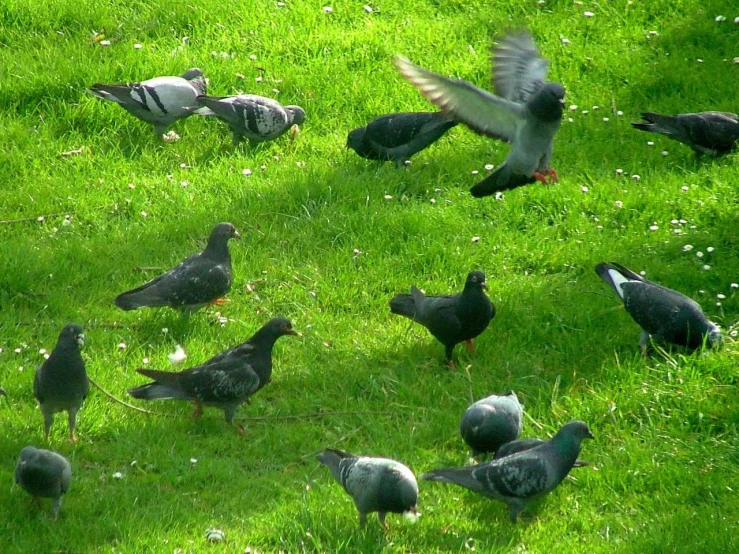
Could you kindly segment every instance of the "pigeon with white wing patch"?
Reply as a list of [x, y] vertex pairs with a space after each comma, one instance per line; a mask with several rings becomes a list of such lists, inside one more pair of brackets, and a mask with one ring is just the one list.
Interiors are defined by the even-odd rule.
[[102, 99], [114, 102], [136, 117], [153, 125], [155, 134], [161, 138], [169, 126], [181, 119], [187, 118], [200, 108], [196, 97], [207, 94], [206, 80], [201, 70], [193, 67], [180, 76], [164, 76], [129, 84], [93, 84], [88, 91]]
[[640, 347], [645, 355], [650, 338], [655, 338], [665, 342], [694, 349], [703, 345], [704, 341], [710, 346], [718, 346], [721, 342], [721, 333], [717, 325], [707, 319], [698, 303], [681, 293], [649, 281], [632, 271], [617, 263], [599, 263], [595, 269], [596, 273], [613, 288], [623, 302], [626, 310], [633, 319], [641, 326]]
[[556, 182], [559, 176], [550, 166], [554, 137], [560, 126], [563, 110], [565, 90], [560, 84], [546, 82], [548, 63], [539, 53], [529, 33], [522, 31], [504, 36], [493, 50], [495, 66], [494, 85], [496, 94], [492, 94], [461, 79], [451, 79], [419, 67], [403, 57], [396, 57], [396, 64], [401, 73], [430, 101], [477, 133], [511, 143], [511, 148], [505, 161], [490, 175], [471, 188], [472, 196], [483, 197], [538, 181], [546, 183], [548, 178]]

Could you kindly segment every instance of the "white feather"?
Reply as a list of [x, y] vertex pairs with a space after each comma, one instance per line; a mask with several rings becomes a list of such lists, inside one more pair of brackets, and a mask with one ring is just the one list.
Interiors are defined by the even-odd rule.
[[608, 274], [619, 296], [623, 299], [624, 295], [622, 288], [622, 284], [626, 282], [632, 282], [633, 280], [627, 278], [620, 273], [614, 269], [609, 269]]

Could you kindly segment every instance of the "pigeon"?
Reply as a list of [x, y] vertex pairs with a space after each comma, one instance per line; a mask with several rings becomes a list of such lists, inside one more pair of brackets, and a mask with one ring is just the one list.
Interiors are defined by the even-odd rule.
[[174, 268], [141, 286], [123, 293], [115, 298], [115, 304], [120, 308], [127, 311], [143, 307], [156, 307], [167, 306], [177, 309], [196, 310], [210, 303], [219, 303], [219, 299], [230, 291], [233, 281], [231, 262], [228, 246], [228, 240], [241, 238], [232, 223], [219, 223], [212, 231], [205, 250], [201, 253], [190, 256]]
[[407, 514], [412, 517], [419, 515], [416, 509], [418, 494], [418, 486], [414, 475], [408, 467], [399, 462], [390, 459], [370, 457], [360, 457], [335, 449], [326, 449], [316, 456], [320, 462], [329, 468], [333, 476], [353, 499], [359, 513], [359, 522], [361, 526], [365, 525], [368, 513], [377, 512], [381, 526], [386, 527], [385, 517], [388, 512]]
[[647, 112], [640, 114], [646, 122], [631, 123], [633, 127], [639, 130], [661, 134], [689, 146], [698, 154], [717, 156], [728, 153], [739, 143], [739, 115], [731, 113], [711, 111], [707, 112], [683, 114], [675, 116], [670, 116]]
[[227, 124], [233, 133], [233, 142], [235, 146], [244, 138], [254, 142], [262, 142], [276, 139], [287, 131], [294, 125], [299, 125], [303, 123], [306, 116], [305, 112], [301, 107], [292, 105], [284, 106], [275, 100], [257, 95], [239, 95], [227, 97], [201, 96], [197, 101], [207, 109], [199, 111], [199, 115], [210, 116], [214, 115]]
[[177, 121], [188, 117], [200, 109], [197, 97], [206, 94], [206, 80], [201, 70], [193, 67], [180, 76], [163, 76], [131, 84], [93, 84], [89, 90], [95, 96], [118, 103], [121, 107], [136, 117], [153, 125], [155, 134], [160, 137], [164, 134], [168, 127]]
[[56, 412], [67, 411], [71, 442], [76, 441], [75, 427], [77, 413], [89, 393], [89, 383], [85, 368], [85, 363], [80, 353], [80, 348], [84, 345], [85, 337], [82, 326], [75, 324], [68, 324], [62, 330], [59, 336], [57, 344], [49, 357], [36, 371], [33, 384], [33, 394], [39, 403], [40, 409], [44, 417], [44, 432], [47, 439]]
[[404, 166], [411, 157], [435, 142], [457, 123], [442, 112], [421, 112], [419, 113], [399, 113], [382, 116], [370, 122], [367, 126], [352, 130], [348, 135], [346, 147], [352, 149], [360, 156], [367, 159], [385, 161], [394, 160], [397, 166]]
[[14, 476], [15, 482], [21, 486], [26, 492], [34, 497], [40, 497], [53, 498], [53, 511], [57, 518], [61, 505], [62, 496], [69, 490], [72, 476], [71, 465], [65, 457], [53, 451], [27, 446], [21, 452], [15, 470]]
[[624, 307], [629, 314], [642, 328], [640, 336], [640, 348], [646, 356], [650, 336], [666, 342], [694, 349], [702, 346], [705, 340], [709, 346], [718, 346], [721, 342], [721, 333], [717, 325], [707, 319], [698, 303], [686, 296], [676, 291], [649, 281], [618, 263], [598, 263], [595, 269], [596, 273], [615, 290], [624, 303]]
[[396, 64], [401, 73], [430, 101], [477, 133], [511, 143], [511, 149], [505, 161], [490, 175], [475, 185], [470, 191], [474, 197], [484, 197], [500, 191], [513, 189], [536, 181], [547, 182], [547, 177], [558, 182], [558, 174], [550, 166], [554, 137], [561, 124], [565, 90], [559, 83], [546, 82], [548, 61], [541, 57], [529, 33], [522, 31], [503, 37], [493, 51], [495, 66], [494, 86], [496, 95], [485, 91], [464, 80], [447, 78], [422, 68], [401, 57], [396, 57]]
[[491, 395], [472, 404], [463, 414], [460, 424], [460, 433], [475, 455], [480, 454], [495, 452], [503, 445], [518, 438], [521, 432], [522, 424], [523, 405], [519, 401], [515, 392], [511, 391], [504, 395]]
[[536, 447], [485, 463], [469, 467], [438, 469], [422, 475], [421, 479], [455, 484], [504, 502], [508, 505], [511, 522], [515, 523], [519, 514], [523, 511], [529, 502], [550, 492], [560, 484], [568, 474], [578, 458], [581, 447], [581, 441], [586, 438], [593, 439], [594, 437], [586, 424], [581, 421], [571, 421], [562, 427], [552, 439]]
[[278, 317], [271, 320], [262, 327], [247, 341], [224, 352], [219, 354], [198, 366], [177, 373], [146, 369], [137, 369], [137, 372], [155, 381], [127, 391], [132, 397], [145, 400], [180, 399], [192, 401], [196, 407], [193, 417], [200, 417], [204, 405], [223, 409], [227, 423], [232, 424], [236, 409], [270, 381], [272, 370], [272, 350], [277, 339], [284, 335], [298, 335], [288, 319]]
[[454, 347], [461, 342], [467, 342], [468, 352], [471, 352], [474, 339], [484, 331], [495, 314], [495, 308], [482, 289], [487, 289], [484, 272], [474, 270], [467, 277], [464, 289], [461, 293], [445, 296], [426, 296], [416, 287], [412, 285], [410, 294], [402, 293], [396, 295], [390, 302], [391, 312], [411, 319], [428, 328], [432, 335], [444, 345], [447, 363], [453, 368], [452, 355]]
[[[530, 449], [545, 443], [544, 440], [537, 438], [524, 438], [511, 441], [504, 444], [497, 450], [494, 456], [495, 460], [520, 452]], [[588, 462], [578, 459], [573, 466], [574, 468], [587, 466]]]

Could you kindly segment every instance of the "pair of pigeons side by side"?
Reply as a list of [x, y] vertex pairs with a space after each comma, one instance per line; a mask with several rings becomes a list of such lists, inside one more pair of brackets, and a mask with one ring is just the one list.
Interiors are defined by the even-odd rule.
[[471, 353], [474, 339], [486, 329], [495, 314], [495, 307], [484, 292], [487, 288], [484, 272], [474, 271], [468, 274], [463, 291], [454, 295], [440, 296], [427, 296], [413, 285], [410, 293], [399, 293], [389, 301], [391, 312], [408, 318], [426, 327], [436, 339], [445, 346], [446, 362], [453, 368], [452, 352], [458, 343], [466, 342]]
[[[438, 469], [422, 475], [422, 479], [456, 484], [492, 498], [505, 502], [509, 508], [511, 520], [515, 523], [520, 512], [533, 500], [549, 493], [561, 483], [578, 460], [582, 439], [594, 437], [586, 424], [580, 421], [572, 421], [563, 426], [551, 440], [533, 444], [493, 461], [469, 467]], [[360, 525], [365, 525], [367, 513], [377, 512], [381, 523], [384, 527], [386, 513], [402, 513], [417, 516], [418, 485], [413, 472], [406, 466], [392, 459], [355, 456], [339, 450], [326, 449], [317, 456], [319, 461], [329, 468], [333, 476], [353, 499], [359, 514]]]
[[89, 90], [94, 96], [117, 103], [135, 117], [153, 125], [155, 134], [161, 137], [171, 125], [194, 114], [216, 117], [227, 124], [232, 131], [234, 145], [244, 138], [254, 142], [262, 142], [275, 139], [296, 125], [303, 124], [306, 112], [298, 106], [284, 106], [276, 100], [256, 95], [216, 96], [207, 96], [207, 81], [199, 68], [192, 68], [180, 76], [164, 76], [129, 84], [93, 84]]

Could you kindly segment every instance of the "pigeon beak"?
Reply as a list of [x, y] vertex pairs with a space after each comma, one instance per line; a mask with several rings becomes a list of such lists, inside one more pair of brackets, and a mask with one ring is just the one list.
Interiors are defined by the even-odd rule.
[[241, 240], [241, 235], [237, 232], [239, 231], [234, 230], [233, 235], [232, 233], [232, 238]]
[[480, 287], [484, 290], [488, 290], [488, 289], [487, 285], [485, 281], [483, 281], [480, 283]]
[[85, 342], [85, 335], [82, 333], [81, 333], [76, 337], [76, 341], [79, 347], [83, 347]]
[[558, 100], [560, 104], [564, 105], [565, 104], [565, 100], [566, 99], [562, 98]]
[[293, 329], [289, 329], [285, 332], [289, 335], [295, 336], [302, 337], [302, 333], [299, 332]]
[[591, 431], [588, 428], [588, 432], [587, 437], [593, 440], [595, 440], [595, 438]]

